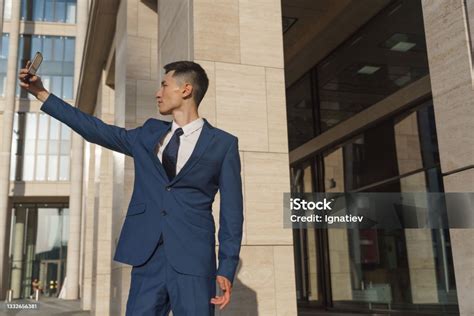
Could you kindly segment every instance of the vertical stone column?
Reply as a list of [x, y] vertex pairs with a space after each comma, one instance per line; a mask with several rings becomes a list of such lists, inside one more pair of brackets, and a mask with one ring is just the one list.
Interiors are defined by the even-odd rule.
[[16, 219], [14, 227], [14, 236], [12, 248], [12, 252], [13, 258], [12, 263], [11, 280], [10, 285], [13, 290], [13, 298], [16, 299], [20, 297], [20, 294], [22, 282], [21, 275], [22, 277], [23, 259], [23, 250], [24, 238], [26, 219], [26, 209], [20, 208], [16, 212]]
[[85, 217], [84, 221], [83, 250], [83, 271], [82, 275], [83, 277], [81, 281], [82, 287], [81, 308], [84, 310], [90, 310], [91, 306], [93, 291], [92, 286], [94, 258], [94, 236], [95, 232], [94, 228], [95, 218], [95, 192], [96, 188], [95, 183], [96, 156], [95, 151], [97, 145], [90, 143], [86, 143], [86, 151], [85, 160], [88, 170], [88, 176], [85, 180], [87, 183], [86, 199], [83, 216]]
[[[79, 299], [80, 254], [82, 197], [83, 174], [83, 157], [84, 139], [78, 134], [73, 131], [71, 143], [70, 186], [70, 210], [69, 235], [67, 255], [67, 262], [66, 273], [67, 277], [66, 288], [66, 299]], [[85, 37], [87, 29], [87, 4], [83, 1], [77, 1], [77, 13], [76, 28], [77, 28], [75, 44], [75, 65], [74, 90], [77, 91], [77, 86], [79, 79]]]
[[[100, 158], [97, 161], [100, 166], [99, 172], [100, 186], [98, 192], [98, 211], [96, 219], [96, 223], [99, 228], [97, 231], [96, 253], [95, 266], [96, 266], [95, 277], [93, 315], [116, 315], [111, 310], [111, 295], [112, 291], [111, 284], [111, 276], [112, 268], [111, 259], [113, 255], [112, 229], [113, 203], [113, 157], [114, 153], [110, 150], [103, 148]], [[100, 115], [96, 115], [109, 125], [114, 123], [114, 90], [105, 85], [105, 74], [103, 74], [99, 93], [98, 104], [100, 104]]]
[[12, 1], [12, 14], [10, 24], [11, 24], [8, 57], [4, 112], [3, 112], [1, 149], [0, 156], [0, 298], [4, 297], [6, 289], [6, 276], [8, 275], [7, 250], [6, 248], [8, 243], [6, 241], [8, 238], [7, 219], [10, 218], [8, 211], [10, 164], [11, 147], [13, 127], [13, 122], [15, 106], [15, 95], [17, 80], [18, 40], [19, 42], [20, 20], [20, 1]]
[[[472, 25], [473, 21], [467, 21], [464, 0], [447, 0], [443, 1], [429, 0], [422, 0], [422, 4], [432, 91], [442, 172], [446, 174], [443, 179], [446, 192], [474, 192], [474, 139], [471, 134], [474, 129], [474, 108], [472, 104], [474, 97], [472, 60], [468, 22]], [[474, 246], [474, 229], [450, 229], [458, 300], [461, 315], [474, 315], [474, 302], [471, 295], [474, 290], [474, 257], [472, 253]]]
[[[237, 136], [241, 155], [244, 202], [244, 232], [241, 251], [241, 259], [234, 282], [233, 298], [225, 313], [231, 315], [253, 314], [272, 315], [296, 315], [296, 295], [294, 273], [293, 238], [291, 229], [282, 229], [283, 192], [290, 191], [283, 51], [281, 0], [256, 1], [240, 0], [198, 0], [193, 1], [160, 1], [158, 10], [160, 18], [159, 55], [162, 64], [173, 59], [184, 58], [194, 60], [205, 68], [210, 80], [209, 90], [199, 108], [199, 113], [212, 124]], [[219, 223], [219, 197], [213, 205], [214, 220]]]

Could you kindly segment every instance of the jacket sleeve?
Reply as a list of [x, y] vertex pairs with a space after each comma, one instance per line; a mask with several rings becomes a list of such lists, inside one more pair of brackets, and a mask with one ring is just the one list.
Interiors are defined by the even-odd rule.
[[220, 213], [218, 239], [219, 239], [218, 264], [217, 275], [223, 276], [233, 282], [239, 261], [239, 255], [241, 246], [243, 225], [243, 205], [241, 171], [241, 165], [238, 147], [238, 140], [236, 137], [227, 152], [223, 161], [219, 178], [220, 204]]
[[139, 127], [129, 130], [116, 126], [107, 124], [98, 118], [83, 112], [77, 108], [67, 103], [51, 93], [40, 108], [44, 112], [64, 123], [88, 141], [118, 152], [125, 154], [129, 156], [133, 156], [132, 146], [141, 128]]

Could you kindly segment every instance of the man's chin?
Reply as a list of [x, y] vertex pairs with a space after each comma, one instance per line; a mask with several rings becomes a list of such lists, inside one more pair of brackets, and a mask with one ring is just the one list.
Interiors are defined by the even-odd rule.
[[159, 113], [162, 115], [167, 115], [171, 114], [171, 111], [170, 110], [166, 110], [159, 108]]

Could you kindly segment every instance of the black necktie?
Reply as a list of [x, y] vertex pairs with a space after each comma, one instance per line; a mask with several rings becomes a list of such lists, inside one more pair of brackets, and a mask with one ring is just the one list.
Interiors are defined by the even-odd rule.
[[163, 153], [162, 158], [162, 163], [170, 181], [175, 177], [176, 173], [176, 166], [179, 146], [180, 144], [180, 136], [184, 133], [182, 128], [177, 128], [174, 133], [166, 147]]

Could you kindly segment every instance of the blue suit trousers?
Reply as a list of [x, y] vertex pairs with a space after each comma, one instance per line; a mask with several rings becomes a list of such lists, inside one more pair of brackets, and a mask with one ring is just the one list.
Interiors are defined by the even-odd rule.
[[126, 310], [126, 316], [157, 316], [168, 315], [171, 309], [174, 316], [203, 316], [214, 315], [215, 305], [210, 302], [211, 298], [216, 296], [216, 278], [190, 275], [177, 272], [169, 263], [166, 257], [163, 245], [163, 234], [160, 239], [152, 255], [144, 264], [137, 266], [133, 266], [131, 274], [131, 283]]

